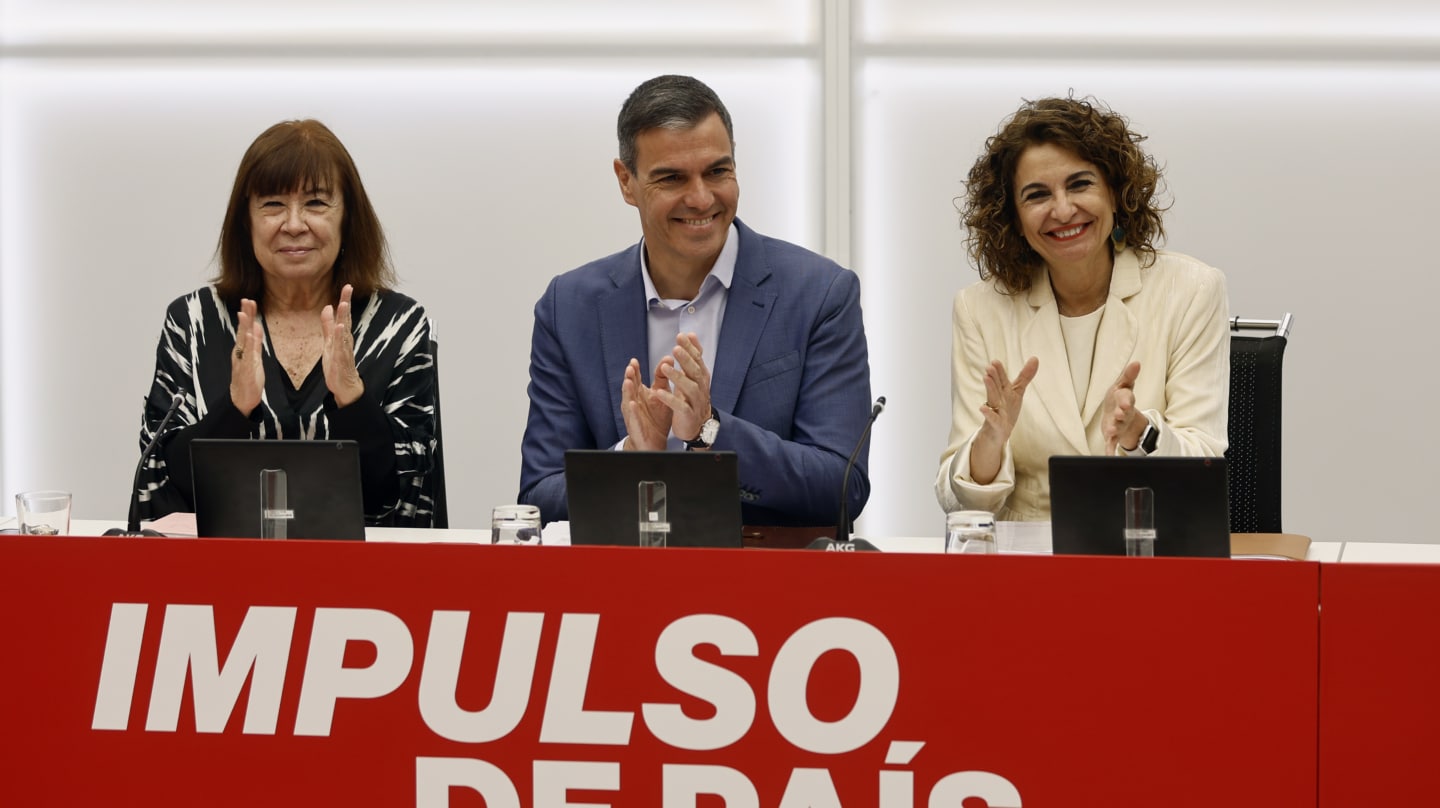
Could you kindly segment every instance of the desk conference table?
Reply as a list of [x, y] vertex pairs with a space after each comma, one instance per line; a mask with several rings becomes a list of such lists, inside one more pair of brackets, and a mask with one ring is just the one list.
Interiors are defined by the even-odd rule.
[[1440, 620], [1440, 566], [1215, 560], [999, 557], [617, 548], [482, 547], [440, 544], [0, 536], [0, 712], [9, 740], [0, 764], [0, 803], [20, 805], [278, 805], [553, 806], [999, 808], [1014, 806], [1325, 806], [1433, 804], [1427, 765], [1437, 757], [1434, 635]]

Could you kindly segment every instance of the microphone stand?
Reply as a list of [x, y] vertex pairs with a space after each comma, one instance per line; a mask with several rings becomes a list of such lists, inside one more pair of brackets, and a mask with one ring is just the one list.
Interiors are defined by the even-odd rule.
[[144, 448], [136, 469], [132, 485], [127, 524], [125, 529], [113, 528], [104, 532], [102, 536], [141, 537], [164, 537], [163, 533], [150, 529], [140, 529], [138, 488], [144, 467], [159, 445], [160, 437], [164, 430], [185, 400], [182, 394], [177, 393], [173, 396], [171, 404], [154, 431], [154, 436]]
[[859, 453], [866, 443], [878, 415], [885, 409], [886, 401], [885, 396], [879, 396], [873, 405], [865, 427], [847, 463], [842, 478], [839, 506], [839, 516], [835, 539], [822, 538], [817, 539], [808, 545], [808, 549], [818, 549], [830, 551], [876, 551], [880, 548], [863, 539], [850, 539], [851, 526], [848, 511], [848, 482]]

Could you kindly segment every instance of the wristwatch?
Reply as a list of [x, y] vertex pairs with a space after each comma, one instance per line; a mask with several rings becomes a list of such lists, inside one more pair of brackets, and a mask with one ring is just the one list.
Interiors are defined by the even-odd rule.
[[714, 443], [717, 437], [720, 424], [718, 413], [712, 405], [710, 416], [701, 426], [698, 435], [693, 439], [684, 442], [687, 451], [709, 449]]
[[1138, 443], [1137, 449], [1145, 455], [1153, 454], [1157, 447], [1159, 435], [1159, 430], [1147, 419], [1147, 424]]

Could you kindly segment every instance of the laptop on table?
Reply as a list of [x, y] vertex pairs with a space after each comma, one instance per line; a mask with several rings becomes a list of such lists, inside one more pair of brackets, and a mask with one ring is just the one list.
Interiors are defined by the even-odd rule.
[[1051, 520], [1054, 555], [1126, 555], [1124, 538], [1126, 489], [1134, 486], [1152, 489], [1156, 556], [1229, 558], [1230, 554], [1229, 510], [1227, 465], [1224, 457], [1127, 457], [1057, 456], [1050, 458]]
[[695, 547], [742, 547], [742, 532], [737, 460], [734, 452], [713, 451], [699, 452], [572, 450], [565, 452], [565, 471], [571, 544], [639, 546], [641, 523], [667, 526], [666, 546]]
[[203, 537], [262, 538], [262, 500], [270, 510], [272, 528], [279, 531], [277, 538], [364, 540], [364, 514], [358, 443], [347, 440], [315, 440], [195, 439], [190, 446], [197, 535]]

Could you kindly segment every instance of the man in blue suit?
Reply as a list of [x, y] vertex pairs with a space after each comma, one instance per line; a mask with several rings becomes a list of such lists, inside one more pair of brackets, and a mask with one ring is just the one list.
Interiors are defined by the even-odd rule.
[[[812, 526], [837, 524], [842, 474], [870, 413], [869, 371], [857, 276], [826, 258], [792, 244], [762, 236], [735, 218], [739, 195], [731, 118], [711, 88], [688, 76], [662, 76], [641, 84], [623, 105], [617, 125], [620, 153], [613, 166], [624, 200], [639, 210], [643, 237], [639, 244], [554, 278], [535, 308], [528, 421], [523, 441], [520, 502], [539, 506], [544, 522], [568, 519], [563, 456], [568, 449], [731, 451], [737, 454], [743, 522], [753, 525]], [[849, 515], [858, 515], [869, 496], [866, 451], [860, 451], [849, 485]]]

